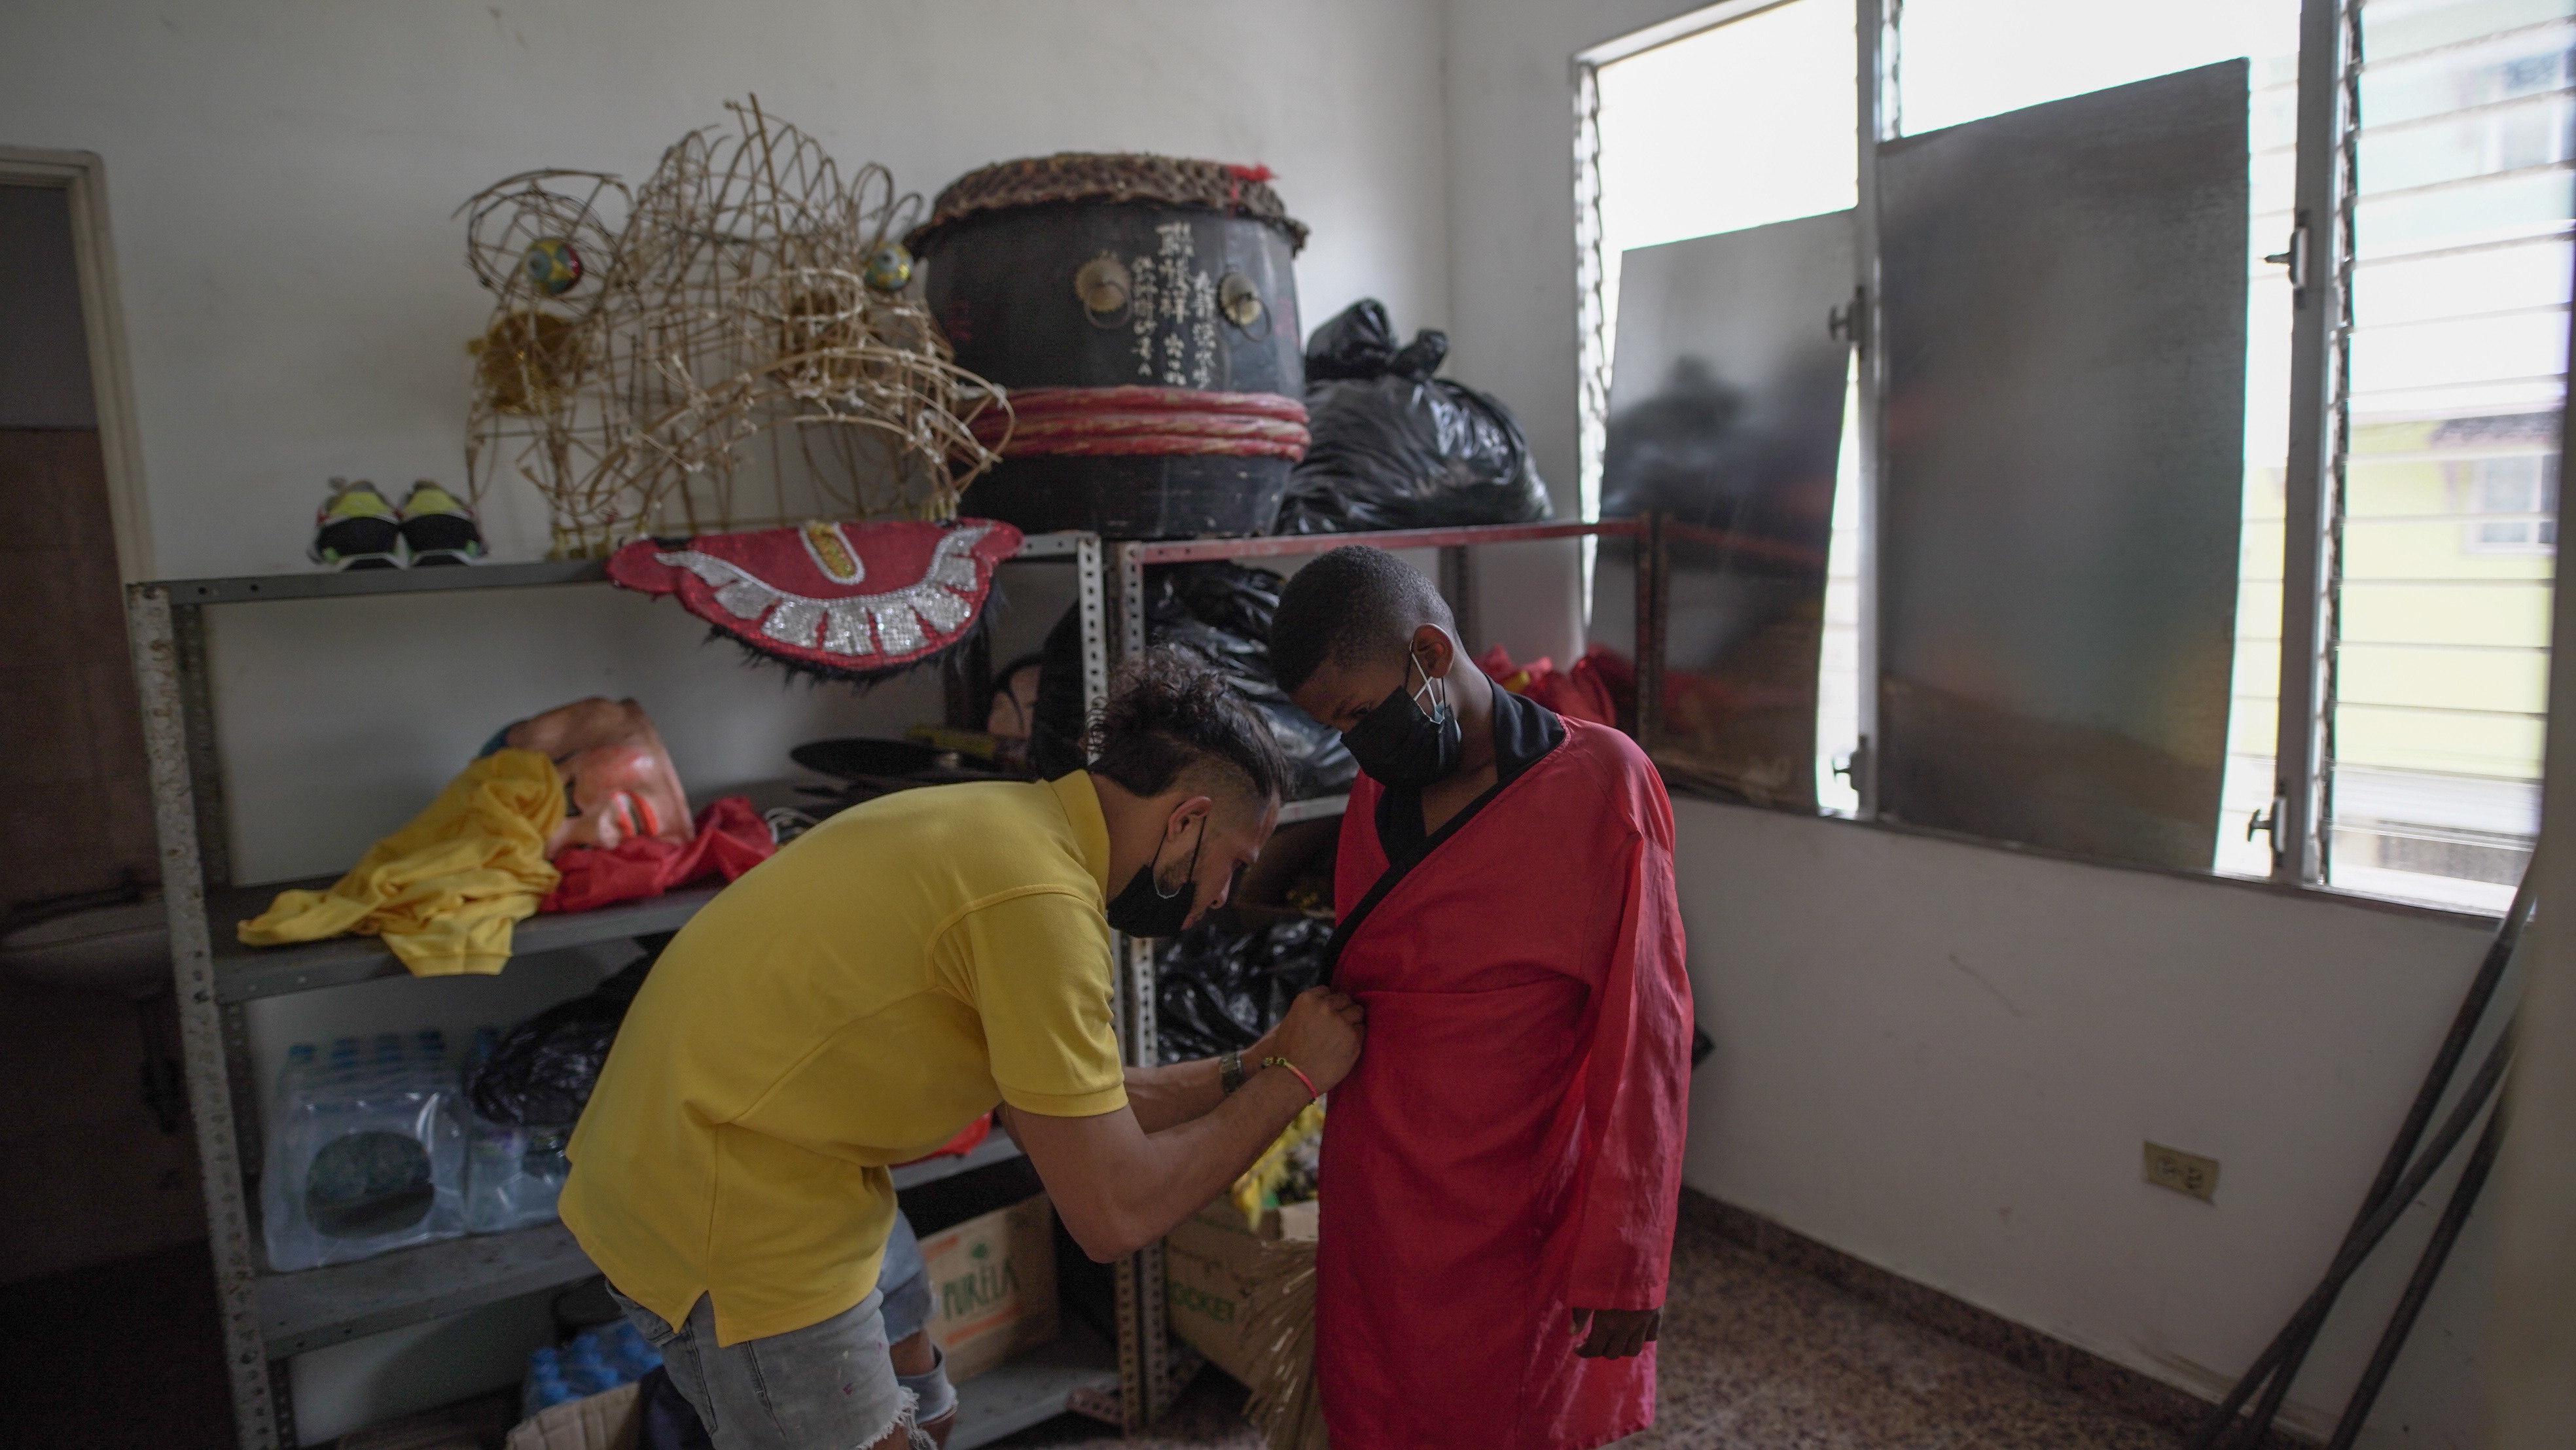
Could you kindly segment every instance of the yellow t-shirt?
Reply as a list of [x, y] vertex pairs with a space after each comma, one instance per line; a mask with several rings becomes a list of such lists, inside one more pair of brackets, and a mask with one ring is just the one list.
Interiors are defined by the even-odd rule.
[[895, 793], [834, 816], [728, 887], [689, 922], [655, 965], [626, 1018], [567, 1151], [574, 1166], [559, 1203], [563, 1220], [615, 1287], [674, 1324], [711, 1294], [720, 1344], [786, 1333], [846, 1312], [874, 1288], [896, 1205], [887, 1167], [933, 1152], [999, 1100], [1035, 1114], [1074, 1117], [1112, 1112], [1127, 1102], [1112, 1020], [1112, 938], [1103, 916], [1109, 855], [1106, 823], [1088, 774], [1078, 771], [1051, 783], [970, 783]]

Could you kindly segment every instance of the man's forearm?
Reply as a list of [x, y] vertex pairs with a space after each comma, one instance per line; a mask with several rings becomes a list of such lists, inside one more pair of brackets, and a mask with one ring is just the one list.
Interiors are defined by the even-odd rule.
[[1156, 1162], [1151, 1171], [1130, 1180], [1123, 1215], [1141, 1234], [1140, 1243], [1154, 1242], [1193, 1213], [1226, 1192], [1311, 1100], [1294, 1075], [1284, 1070], [1258, 1071], [1236, 1094], [1224, 1098], [1199, 1117], [1148, 1135], [1146, 1143]]
[[1224, 1100], [1218, 1059], [1210, 1058], [1153, 1068], [1125, 1068], [1125, 1089], [1141, 1130], [1151, 1135], [1204, 1116]]
[[[1152, 1133], [1139, 1132], [1132, 1108], [1094, 1119], [1050, 1119], [1006, 1109], [1009, 1129], [1027, 1150], [1069, 1230], [1091, 1258], [1106, 1262], [1157, 1240], [1185, 1218], [1226, 1191], [1311, 1099], [1295, 1075], [1281, 1068], [1256, 1072], [1242, 1089], [1194, 1118]], [[1129, 1120], [1123, 1131], [1114, 1124], [1120, 1117]]]

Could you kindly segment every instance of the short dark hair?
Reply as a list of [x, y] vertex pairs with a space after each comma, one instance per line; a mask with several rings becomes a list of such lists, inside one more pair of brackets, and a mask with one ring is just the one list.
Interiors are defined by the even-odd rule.
[[1087, 727], [1084, 744], [1091, 770], [1138, 796], [1160, 795], [1195, 767], [1212, 767], [1237, 781], [1257, 800], [1281, 796], [1289, 769], [1268, 724], [1233, 688], [1214, 663], [1193, 650], [1167, 645], [1152, 647], [1121, 665], [1112, 679], [1107, 702]]
[[1324, 553], [1291, 576], [1284, 589], [1270, 629], [1270, 663], [1281, 690], [1294, 693], [1328, 660], [1347, 666], [1400, 651], [1409, 632], [1425, 621], [1455, 629], [1449, 607], [1426, 577], [1384, 549], [1353, 544]]

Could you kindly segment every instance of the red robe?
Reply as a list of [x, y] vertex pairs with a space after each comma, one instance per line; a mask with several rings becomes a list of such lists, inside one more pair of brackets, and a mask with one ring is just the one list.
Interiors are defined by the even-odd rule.
[[[1347, 935], [1333, 981], [1367, 1006], [1367, 1042], [1357, 1067], [1332, 1093], [1322, 1151], [1317, 1353], [1322, 1401], [1335, 1449], [1588, 1450], [1647, 1427], [1655, 1417], [1655, 1348], [1627, 1360], [1578, 1359], [1569, 1308], [1657, 1308], [1665, 1298], [1685, 1124], [1693, 1009], [1671, 868], [1673, 821], [1660, 778], [1631, 740], [1607, 727], [1566, 719], [1563, 740], [1509, 779], [1418, 862]], [[1355, 785], [1340, 840], [1335, 894], [1346, 919], [1389, 867], [1376, 824], [1382, 788], [1364, 776]], [[1537, 709], [1497, 691], [1498, 707]]]

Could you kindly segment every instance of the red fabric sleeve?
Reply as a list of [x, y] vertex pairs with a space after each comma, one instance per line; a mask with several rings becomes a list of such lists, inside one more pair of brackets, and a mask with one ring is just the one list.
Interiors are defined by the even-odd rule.
[[1566, 1282], [1566, 1301], [1575, 1308], [1643, 1310], [1662, 1304], [1667, 1284], [1686, 1127], [1693, 1009], [1673, 876], [1670, 815], [1658, 785], [1639, 791], [1647, 818], [1627, 843], [1623, 891], [1605, 972], [1595, 984], [1591, 1034], [1582, 1084], [1583, 1151]]

